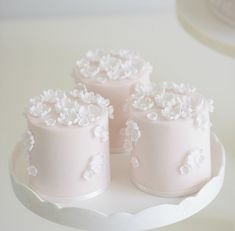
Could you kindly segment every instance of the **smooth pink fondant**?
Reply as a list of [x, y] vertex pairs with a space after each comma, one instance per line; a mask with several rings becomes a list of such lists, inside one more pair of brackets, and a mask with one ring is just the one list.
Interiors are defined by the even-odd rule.
[[[148, 191], [154, 194], [162, 196], [182, 196], [191, 193], [197, 189], [211, 177], [211, 165], [210, 142], [210, 129], [209, 127], [204, 130], [196, 128], [192, 119], [171, 121], [159, 119], [155, 121], [150, 121], [140, 112], [132, 111], [131, 119], [137, 123], [141, 132], [141, 136], [136, 144], [132, 153], [139, 161], [139, 167], [135, 168], [131, 167], [131, 176], [133, 181], [138, 185], [140, 185]], [[203, 154], [205, 159], [201, 166], [192, 170], [189, 174], [181, 175], [179, 169], [183, 163], [188, 153], [196, 148], [200, 148], [204, 150]]]
[[125, 110], [125, 106], [128, 100], [133, 93], [135, 85], [140, 81], [145, 83], [149, 82], [149, 76], [146, 75], [138, 79], [128, 80], [108, 81], [104, 83], [99, 83], [91, 79], [80, 76], [76, 76], [76, 81], [81, 82], [85, 84], [89, 90], [96, 92], [100, 94], [104, 97], [110, 99], [110, 103], [114, 108], [114, 119], [110, 120], [109, 125], [110, 144], [111, 152], [122, 151], [123, 147], [123, 138], [120, 134], [120, 130], [125, 126], [125, 123], [129, 116], [128, 110]]
[[[108, 118], [106, 113], [96, 124], [92, 124], [86, 127], [56, 125], [52, 127], [47, 127], [37, 118], [28, 117], [28, 127], [34, 136], [35, 142], [34, 146], [30, 154], [30, 164], [35, 166], [37, 168], [38, 172], [36, 176], [30, 176], [30, 181], [33, 189], [48, 196], [57, 197], [79, 197], [106, 188], [110, 180], [109, 155], [109, 142], [102, 143], [99, 138], [95, 137], [93, 131], [96, 126], [101, 124], [108, 130]], [[82, 176], [83, 172], [85, 171], [89, 161], [96, 153], [103, 153], [105, 158], [105, 163], [104, 167], [100, 173], [92, 177], [88, 180], [84, 180]]]

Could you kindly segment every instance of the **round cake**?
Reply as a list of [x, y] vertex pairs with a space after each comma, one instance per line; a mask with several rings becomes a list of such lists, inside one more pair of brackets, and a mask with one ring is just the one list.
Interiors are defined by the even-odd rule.
[[30, 100], [25, 113], [28, 125], [28, 129], [24, 137], [24, 142], [27, 153], [27, 169], [30, 179], [30, 183], [33, 189], [40, 194], [54, 198], [58, 201], [69, 198], [83, 199], [97, 195], [106, 188], [110, 180], [109, 153], [109, 143], [108, 120], [109, 116], [112, 116], [112, 107], [108, 105], [110, 101], [97, 94], [88, 91], [83, 84], [79, 83], [73, 90], [66, 92], [59, 90], [46, 90], [39, 96]]
[[122, 136], [125, 137], [124, 148], [131, 153], [131, 177], [133, 182], [139, 189], [157, 196], [171, 197], [188, 195], [197, 191], [211, 177], [210, 129], [211, 125], [209, 115], [213, 110], [213, 101], [207, 99], [196, 91], [196, 89], [185, 84], [165, 83], [159, 84], [152, 83], [148, 84], [137, 84], [134, 93], [131, 98], [129, 107], [130, 115], [130, 119], [126, 122], [126, 126], [121, 131]]
[[111, 152], [118, 152], [122, 151], [123, 143], [123, 137], [121, 137], [119, 131], [124, 125], [129, 116], [127, 111], [125, 110], [127, 102], [126, 99], [130, 97], [136, 83], [140, 81], [145, 82], [149, 82], [149, 74], [151, 73], [152, 69], [151, 65], [135, 54], [127, 50], [115, 50], [105, 51], [97, 48], [96, 50], [87, 52], [84, 58], [76, 62], [76, 67], [74, 71], [75, 82], [81, 82], [86, 84], [87, 88], [98, 93], [107, 98], [109, 98], [111, 103], [114, 107], [114, 119], [110, 121], [110, 140]]
[[235, 0], [207, 0], [209, 8], [213, 11], [216, 16], [224, 22], [234, 27], [235, 27]]

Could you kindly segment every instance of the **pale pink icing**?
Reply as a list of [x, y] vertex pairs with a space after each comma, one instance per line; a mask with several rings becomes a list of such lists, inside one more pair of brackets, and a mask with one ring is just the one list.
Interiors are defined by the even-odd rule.
[[[77, 123], [70, 125], [57, 122], [52, 125], [45, 124], [43, 117], [31, 115], [32, 109], [32, 105], [26, 113], [26, 117], [28, 122], [28, 137], [32, 137], [28, 145], [28, 170], [30, 177], [30, 182], [32, 187], [35, 191], [47, 196], [59, 198], [83, 198], [90, 194], [100, 191], [106, 188], [110, 180], [109, 148], [108, 131], [108, 114], [106, 109], [102, 107], [98, 117], [85, 126], [81, 126]], [[52, 115], [56, 113], [50, 103]], [[85, 105], [92, 105], [89, 103], [82, 103]], [[58, 120], [59, 116], [53, 116]], [[100, 126], [102, 129], [95, 129]], [[78, 104], [82, 105], [81, 100]]]
[[[183, 196], [197, 191], [211, 176], [210, 132], [210, 124], [208, 123], [202, 128], [197, 126], [194, 116], [198, 116], [201, 114], [209, 116], [209, 111], [206, 102], [198, 113], [193, 114], [192, 117], [181, 118], [181, 114], [173, 119], [161, 117], [160, 108], [154, 104], [151, 109], [143, 110], [137, 109], [130, 105], [130, 123], [135, 123], [134, 128], [140, 132], [133, 131], [133, 133], [138, 134], [138, 140], [130, 143], [130, 136], [126, 136], [128, 146], [131, 153], [131, 177], [134, 184], [141, 189], [152, 194], [162, 196]], [[202, 152], [203, 158], [199, 159], [200, 165], [192, 160], [188, 161], [193, 166], [188, 172], [182, 173], [184, 163], [185, 164], [190, 153], [198, 149]], [[157, 111], [159, 115], [152, 120], [145, 116], [151, 111]], [[146, 93], [150, 98], [157, 95], [159, 91], [157, 89], [153, 95]], [[182, 94], [190, 95], [195, 93], [179, 93]], [[125, 130], [121, 132], [125, 135]]]
[[[94, 124], [87, 127], [60, 127], [62, 126], [50, 127], [40, 126], [35, 119], [30, 118], [28, 121], [28, 127], [35, 138], [35, 143], [30, 155], [30, 164], [36, 167], [38, 171], [38, 175], [30, 177], [32, 187], [38, 191], [46, 195], [56, 197], [76, 197], [83, 196], [104, 188], [108, 185], [110, 179], [109, 160], [109, 142], [100, 142], [100, 140], [93, 135], [93, 130], [97, 124]], [[99, 174], [95, 175], [88, 180], [83, 179], [83, 174], [91, 157], [101, 152], [104, 155], [105, 161], [104, 169]], [[108, 128], [108, 121], [106, 115], [98, 122], [98, 126], [102, 123], [105, 128]]]

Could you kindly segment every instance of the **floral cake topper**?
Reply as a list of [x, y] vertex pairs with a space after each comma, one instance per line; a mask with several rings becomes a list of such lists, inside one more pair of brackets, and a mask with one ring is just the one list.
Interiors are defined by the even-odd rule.
[[101, 49], [95, 49], [97, 50], [87, 52], [84, 58], [76, 62], [76, 67], [74, 71], [74, 75], [75, 79], [79, 76], [92, 79], [99, 83], [103, 83], [107, 81], [114, 81], [126, 79], [135, 79], [140, 77], [144, 75], [149, 75], [152, 71], [152, 66], [137, 55], [128, 50], [123, 49], [106, 51]]
[[111, 119], [113, 116], [113, 108], [110, 104], [109, 100], [104, 98], [100, 95], [88, 90], [84, 84], [78, 83], [76, 87], [72, 91], [67, 92], [60, 90], [52, 90], [50, 89], [45, 91], [39, 96], [35, 98], [30, 99], [29, 104], [26, 110], [26, 115], [31, 117], [40, 118], [46, 126], [54, 126], [57, 124], [68, 126], [74, 125], [83, 127], [87, 126], [96, 121], [100, 119], [100, 118], [103, 113], [107, 113]]
[[188, 119], [194, 119], [195, 126], [199, 128], [204, 129], [210, 125], [209, 114], [208, 112], [213, 112], [213, 100], [207, 99], [198, 93], [197, 93], [195, 88], [185, 84], [169, 83], [165, 82], [160, 84], [152, 83], [147, 84], [139, 83], [136, 85], [134, 93], [131, 98], [131, 104], [134, 109], [144, 112], [145, 116], [148, 120], [153, 121], [159, 119], [169, 120]]

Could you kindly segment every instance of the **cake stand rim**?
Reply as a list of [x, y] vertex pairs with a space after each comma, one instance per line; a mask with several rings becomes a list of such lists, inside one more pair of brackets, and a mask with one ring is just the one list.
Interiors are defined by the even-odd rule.
[[[210, 185], [216, 185], [217, 187], [215, 191], [211, 197], [199, 208], [195, 211], [188, 214], [187, 213], [182, 217], [176, 221], [170, 222], [166, 224], [157, 226], [162, 227], [182, 220], [193, 215], [205, 207], [214, 200], [219, 193], [221, 189], [223, 184], [225, 165], [225, 152], [224, 148], [222, 144], [214, 133], [212, 133], [213, 143], [219, 145], [220, 150], [221, 160], [220, 166], [217, 174], [208, 181], [197, 193], [183, 198], [180, 202], [175, 204], [167, 203], [158, 205], [143, 209], [137, 212], [117, 212], [109, 214], [92, 209], [83, 208], [75, 207], [62, 207], [55, 203], [49, 201], [41, 200], [41, 198], [26, 185], [19, 182], [13, 170], [13, 162], [14, 156], [17, 146], [20, 142], [17, 143], [13, 152], [10, 157], [9, 164], [10, 175], [13, 189], [16, 196], [25, 207], [29, 209], [33, 212], [42, 217], [54, 222], [59, 223], [59, 222], [53, 220], [45, 216], [39, 214], [31, 209], [30, 206], [25, 205], [21, 198], [15, 191], [15, 187], [19, 187], [32, 193], [36, 198], [40, 200], [40, 203], [48, 205], [53, 207], [61, 212], [72, 209], [77, 209], [78, 212], [86, 213], [86, 215], [93, 213], [94, 216], [99, 216], [99, 218], [105, 218], [105, 220], [115, 220], [129, 217], [130, 218], [143, 216], [148, 215], [151, 210], [156, 210], [160, 211], [160, 210], [165, 208], [169, 210], [170, 209], [182, 208], [187, 207], [187, 203], [191, 203], [192, 200], [196, 200], [201, 197], [199, 196], [207, 190]], [[152, 228], [156, 227], [156, 226], [153, 226]], [[76, 227], [77, 226], [71, 226]]]
[[[209, 31], [208, 28], [211, 28], [210, 22], [211, 23], [218, 26], [225, 31], [231, 31], [225, 33], [235, 36], [235, 28], [226, 24], [225, 22], [219, 19], [211, 9], [209, 9], [208, 4], [205, 0], [198, 0], [196, 4], [200, 5], [204, 4], [206, 7], [206, 16], [208, 20], [209, 18], [210, 24], [206, 21], [202, 24], [196, 19], [200, 17], [199, 12], [197, 15], [197, 10], [194, 10], [190, 16], [185, 11], [181, 5], [185, 3], [189, 5], [191, 0], [176, 0], [176, 13], [179, 21], [183, 28], [193, 37], [198, 40], [203, 44], [219, 52], [232, 58], [235, 58], [235, 40], [226, 41], [220, 37], [221, 33], [214, 30], [213, 32]], [[188, 6], [187, 10], [191, 12]]]

